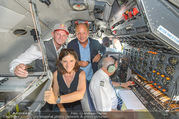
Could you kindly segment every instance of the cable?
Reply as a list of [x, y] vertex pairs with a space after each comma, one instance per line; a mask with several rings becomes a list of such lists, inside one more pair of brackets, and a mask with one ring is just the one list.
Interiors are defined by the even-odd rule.
[[29, 85], [25, 90], [14, 98], [5, 105], [0, 108], [0, 111], [2, 111], [2, 109], [3, 109], [9, 105], [11, 105], [11, 103], [12, 103], [19, 97], [29, 89], [29, 87], [39, 78], [34, 79], [36, 80], [32, 80], [34, 81], [30, 84]]

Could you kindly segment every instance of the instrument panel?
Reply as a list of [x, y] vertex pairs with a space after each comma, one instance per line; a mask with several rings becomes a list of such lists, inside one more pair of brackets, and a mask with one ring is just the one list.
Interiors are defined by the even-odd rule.
[[[178, 95], [179, 87], [179, 60], [178, 27], [178, 9], [176, 10], [174, 6], [167, 1], [151, 0], [129, 0], [125, 1], [119, 0], [118, 1], [120, 8], [119, 10], [114, 9], [114, 14], [112, 15], [110, 23], [112, 33], [118, 38], [120, 42], [124, 44], [123, 55], [120, 62], [119, 66], [119, 70], [118, 76], [122, 82], [127, 81], [130, 74], [128, 72], [137, 75], [137, 78], [132, 78], [136, 85], [131, 89], [135, 94], [152, 114], [156, 118], [166, 118], [179, 117], [179, 114], [172, 114], [172, 112], [178, 111], [179, 105], [179, 93]], [[177, 39], [176, 41], [173, 39]], [[128, 70], [131, 69], [131, 71]]]
[[179, 75], [177, 72], [179, 72], [179, 66], [178, 62], [179, 60], [179, 56], [177, 55], [168, 54], [161, 52], [156, 51], [145, 48], [130, 47], [129, 45], [129, 47], [124, 49], [124, 53], [130, 61], [129, 63], [129, 67], [136, 72], [145, 78], [149, 81], [158, 89], [169, 96], [171, 96], [172, 90], [173, 89], [172, 87], [174, 86]]

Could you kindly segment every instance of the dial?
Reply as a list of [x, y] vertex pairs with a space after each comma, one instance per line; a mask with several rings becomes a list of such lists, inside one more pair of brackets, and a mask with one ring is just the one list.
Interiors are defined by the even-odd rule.
[[170, 80], [168, 80], [164, 78], [163, 77], [162, 82], [163, 86], [169, 87], [170, 85]]
[[140, 58], [141, 57], [143, 56], [143, 52], [141, 50], [139, 53]]
[[133, 63], [133, 61], [130, 62], [130, 67], [132, 67]]
[[134, 52], [132, 48], [131, 53], [132, 55]]
[[133, 60], [133, 56], [131, 56], [131, 60]]
[[149, 55], [148, 51], [147, 53], [146, 51], [144, 55], [145, 59], [148, 59]]
[[134, 57], [134, 61], [137, 62], [137, 57]]
[[146, 72], [146, 68], [144, 67], [142, 67], [142, 73], [145, 73]]
[[154, 65], [154, 61], [150, 61], [150, 65], [154, 66], [152, 65]]
[[136, 69], [136, 65], [134, 64], [133, 63], [133, 68]]
[[142, 68], [141, 67], [140, 63], [138, 66], [138, 69]]
[[139, 59], [139, 64], [142, 64], [142, 60]]
[[168, 60], [169, 64], [173, 65], [173, 66], [178, 64], [178, 59], [175, 57], [170, 57]]
[[143, 66], [146, 67], [147, 66], [147, 62], [145, 61], [143, 61]]
[[155, 59], [156, 57], [156, 55], [152, 54], [152, 59]]
[[152, 73], [147, 72], [148, 79], [149, 78], [153, 77], [152, 76]]
[[164, 61], [166, 57], [166, 56], [162, 54], [160, 55], [159, 56], [159, 61], [164, 62]]
[[175, 72], [175, 71], [174, 67], [170, 66], [169, 66], [165, 68], [166, 73], [169, 75], [173, 75]]
[[154, 74], [154, 80], [155, 82], [159, 82], [160, 80], [160, 75]]
[[159, 71], [163, 71], [164, 67], [165, 66], [161, 63], [158, 63], [157, 66], [157, 70]]
[[149, 70], [150, 71], [154, 70], [153, 69], [150, 65]]
[[138, 54], [137, 50], [136, 52], [135, 50], [135, 56], [139, 55]]

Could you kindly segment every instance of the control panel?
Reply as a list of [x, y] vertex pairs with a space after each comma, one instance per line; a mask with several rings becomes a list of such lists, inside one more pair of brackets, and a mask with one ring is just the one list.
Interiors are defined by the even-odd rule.
[[[156, 49], [144, 47], [137, 47], [131, 46], [129, 45], [124, 48], [122, 61], [119, 66], [120, 66], [121, 72], [124, 72], [120, 74], [119, 75], [120, 79], [125, 80], [124, 76], [129, 74], [124, 73], [130, 68], [135, 75], [129, 79], [135, 82], [135, 86], [132, 87], [132, 90], [135, 94], [146, 107], [152, 114], [155, 118], [168, 118], [174, 116], [179, 110], [179, 96], [178, 92], [179, 88], [179, 55], [175, 54], [173, 54], [170, 52], [166, 52], [159, 50], [157, 51]], [[129, 67], [124, 67], [127, 66]]]
[[130, 68], [138, 74], [145, 78], [146, 79], [159, 90], [166, 94], [166, 95], [170, 96], [174, 95], [171, 93], [175, 93], [176, 95], [176, 88], [175, 91], [173, 87], [177, 87], [178, 83], [179, 74], [176, 72], [179, 72], [179, 63], [178, 65], [179, 60], [179, 56], [177, 55], [168, 54], [161, 52], [154, 51], [146, 48], [143, 48], [129, 47], [124, 50], [124, 54], [126, 55], [128, 61], [129, 60], [130, 60], [129, 65]]

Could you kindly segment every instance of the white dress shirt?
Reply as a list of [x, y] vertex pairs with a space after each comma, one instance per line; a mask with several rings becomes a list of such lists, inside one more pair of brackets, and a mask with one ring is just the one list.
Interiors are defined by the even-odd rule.
[[[34, 43], [36, 44], [32, 44], [25, 52], [21, 54], [15, 59], [11, 62], [9, 66], [11, 74], [12, 73], [14, 73], [14, 70], [16, 66], [22, 63], [26, 65], [27, 64], [29, 64], [37, 59], [42, 59], [42, 55], [41, 50], [38, 44], [39, 43]], [[62, 47], [57, 51], [56, 46], [55, 48], [55, 44], [54, 47], [56, 51], [57, 55], [57, 57], [60, 52], [62, 48], [66, 48], [66, 45]], [[54, 40], [53, 39], [53, 44], [54, 44]]]
[[111, 85], [109, 80], [110, 80], [109, 76], [101, 69], [99, 69], [93, 76], [90, 82], [89, 88], [90, 94], [94, 104], [96, 111], [104, 112], [105, 111], [117, 110], [118, 101], [117, 98], [115, 91]]

